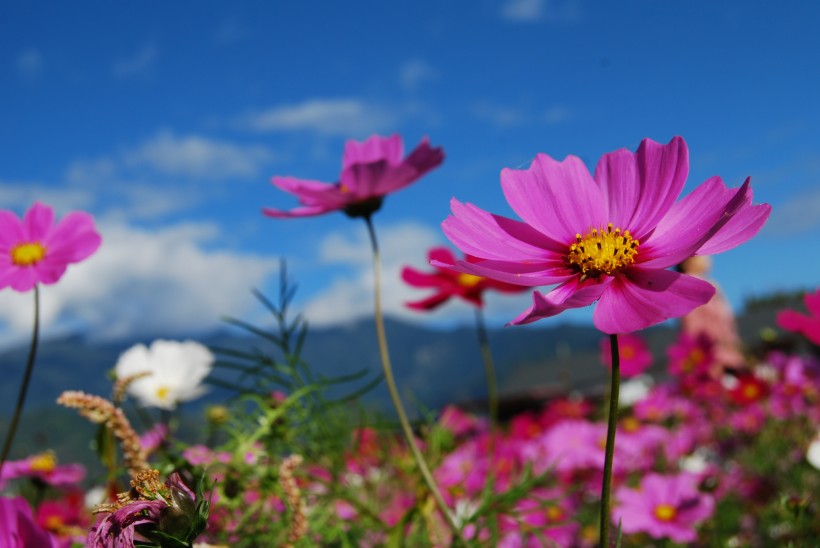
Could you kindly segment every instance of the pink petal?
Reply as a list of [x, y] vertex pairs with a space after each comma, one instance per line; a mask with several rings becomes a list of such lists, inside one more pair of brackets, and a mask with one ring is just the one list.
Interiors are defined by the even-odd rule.
[[592, 228], [606, 226], [607, 220], [603, 196], [582, 161], [574, 156], [568, 156], [563, 162], [559, 162], [544, 154], [539, 154], [528, 170], [503, 169], [501, 175], [501, 184], [506, 198], [512, 208], [526, 223], [555, 241], [567, 245], [574, 243], [576, 234], [584, 234]]
[[527, 310], [511, 321], [509, 325], [517, 325], [531, 323], [540, 319], [554, 316], [568, 309], [587, 306], [599, 299], [611, 282], [612, 277], [605, 277], [598, 280], [587, 280], [581, 283], [578, 275], [558, 286], [545, 295], [537, 291], [533, 291], [533, 305]]
[[25, 214], [23, 221], [23, 228], [26, 241], [31, 242], [40, 241], [46, 237], [50, 230], [54, 222], [54, 213], [52, 208], [37, 201]]
[[422, 288], [451, 286], [453, 282], [450, 280], [443, 279], [441, 274], [437, 273], [428, 273], [419, 271], [410, 267], [405, 267], [401, 273], [402, 280], [409, 285]]
[[0, 213], [0, 253], [7, 254], [13, 247], [26, 240], [25, 234], [21, 220], [13, 212], [4, 209]]
[[635, 155], [625, 149], [603, 155], [596, 168], [594, 176], [608, 204], [608, 214], [612, 223], [623, 230], [630, 230], [633, 238], [643, 239], [670, 209], [683, 189], [689, 170], [688, 148], [682, 137], [674, 137], [666, 146], [649, 139], [643, 139]]
[[678, 202], [661, 221], [653, 234], [642, 243], [638, 251], [638, 262], [643, 269], [654, 269], [665, 268], [675, 265], [692, 256], [723, 228], [732, 217], [751, 202], [749, 180], [740, 189], [727, 189], [719, 177], [713, 177], [702, 184], [686, 197]]
[[413, 309], [425, 311], [433, 309], [444, 303], [451, 298], [452, 294], [441, 292], [443, 293], [437, 293], [425, 299], [406, 303], [406, 306]]
[[65, 263], [74, 263], [84, 260], [96, 251], [101, 244], [101, 237], [96, 231], [93, 218], [90, 214], [83, 212], [73, 212], [68, 214], [62, 219], [58, 223], [42, 241], [47, 250], [46, 261], [57, 261]]
[[[747, 241], [757, 234], [767, 220], [771, 212], [771, 206], [767, 204], [753, 206], [749, 203], [742, 208], [730, 219], [697, 251], [697, 255], [708, 255], [720, 253], [733, 248]], [[753, 194], [749, 189], [749, 202], [751, 202]]]
[[39, 281], [35, 268], [26, 267], [20, 268], [19, 267], [10, 273], [6, 280], [11, 288], [19, 292], [26, 292], [31, 290]]
[[562, 282], [576, 275], [571, 270], [566, 268], [561, 260], [531, 262], [485, 261], [477, 262], [457, 260], [455, 266], [435, 261], [431, 262], [434, 266], [445, 268], [449, 267], [457, 271], [493, 279], [519, 286], [531, 286], [550, 285]]
[[667, 270], [646, 270], [633, 268], [615, 277], [597, 304], [593, 319], [595, 326], [603, 332], [609, 334], [628, 333], [639, 330], [672, 318], [683, 316], [695, 308], [708, 302], [715, 293], [715, 288], [708, 282], [690, 276]]
[[345, 144], [342, 163], [342, 169], [344, 170], [355, 164], [363, 164], [372, 163], [380, 160], [384, 160], [391, 165], [396, 165], [401, 163], [403, 152], [403, 145], [401, 136], [395, 135], [384, 137], [373, 135], [363, 142], [358, 142], [354, 140], [348, 140]]
[[306, 206], [319, 206], [331, 209], [337, 209], [343, 207], [351, 201], [351, 199], [355, 199], [355, 195], [350, 195], [342, 191], [339, 185], [332, 184], [311, 180], [305, 180], [292, 177], [283, 177], [275, 176], [271, 181], [273, 185], [287, 192], [294, 194], [298, 199], [300, 203]]
[[442, 229], [447, 237], [464, 253], [484, 259], [515, 261], [539, 260], [562, 258], [568, 251], [568, 247], [544, 235], [522, 222], [491, 214], [471, 204], [463, 204], [454, 198], [451, 201], [452, 215], [443, 221]]
[[262, 213], [267, 216], [275, 218], [293, 218], [320, 215], [340, 208], [338, 208], [323, 206], [307, 206], [305, 207], [298, 207], [288, 211], [271, 208], [262, 208]]
[[808, 310], [813, 316], [820, 317], [820, 291], [817, 291], [813, 293], [806, 293], [804, 297], [804, 302]]
[[455, 255], [449, 248], [441, 246], [443, 247], [436, 247], [429, 250], [428, 255], [428, 262], [436, 261], [453, 264], [456, 259]]

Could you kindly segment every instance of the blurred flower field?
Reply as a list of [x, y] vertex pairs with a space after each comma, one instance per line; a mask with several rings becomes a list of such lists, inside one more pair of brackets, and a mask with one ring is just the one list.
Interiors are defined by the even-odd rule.
[[[573, 155], [561, 162], [541, 154], [528, 169], [502, 171], [502, 189], [521, 221], [502, 217], [456, 199], [442, 229], [462, 255], [442, 246], [429, 251], [427, 266], [410, 257], [401, 277], [421, 293], [408, 307], [430, 315], [453, 298], [476, 309], [476, 331], [487, 381], [487, 411], [473, 414], [453, 405], [410, 421], [394, 379], [381, 307], [380, 259], [375, 217], [384, 200], [444, 162], [444, 151], [424, 140], [405, 157], [401, 137], [348, 141], [338, 181], [330, 183], [275, 176], [274, 185], [297, 196], [300, 206], [290, 211], [265, 208], [266, 216], [289, 219], [338, 212], [365, 223], [372, 249], [374, 313], [382, 372], [374, 381], [357, 374], [330, 378], [316, 375], [302, 357], [308, 325], [291, 308], [295, 288], [283, 272], [280, 294], [274, 299], [256, 294], [272, 315], [268, 326], [232, 322], [275, 346], [273, 354], [247, 349], [206, 348], [196, 342], [160, 340], [128, 349], [113, 365], [111, 394], [85, 394], [66, 386], [58, 401], [98, 426], [93, 443], [100, 465], [90, 471], [49, 451], [18, 460], [8, 459], [36, 357], [39, 333], [36, 313], [27, 367], [0, 464], [0, 546], [189, 546], [499, 546], [503, 547], [686, 546], [814, 546], [820, 535], [817, 494], [820, 486], [820, 291], [805, 294], [805, 310], [783, 310], [763, 343], [753, 348], [739, 339], [731, 312], [700, 259], [748, 242], [766, 222], [771, 207], [754, 203], [750, 183], [731, 189], [715, 176], [678, 201], [688, 174], [688, 147], [679, 136], [665, 145], [645, 139], [635, 153], [623, 149], [603, 156], [593, 174]], [[570, 393], [501, 421], [492, 350], [483, 317], [485, 291], [532, 292], [533, 304], [509, 323], [531, 323], [571, 308], [595, 305], [594, 324], [601, 332], [601, 374], [610, 378], [610, 391], [590, 398]], [[105, 244], [87, 214], [73, 213], [56, 224], [50, 207], [36, 203], [22, 219], [7, 210], [0, 215], [0, 287], [31, 293], [39, 311], [39, 285], [57, 284], [70, 263], [79, 263]], [[229, 388], [234, 396], [202, 417], [201, 443], [185, 443], [176, 436], [178, 408], [202, 395], [209, 380]], [[653, 363], [640, 331], [670, 319], [679, 319], [678, 339], [666, 349], [665, 374], [653, 379], [644, 373]], [[361, 407], [359, 397], [382, 381], [388, 386], [395, 413], [378, 414]], [[154, 425], [138, 433], [128, 408]], [[546, 294], [534, 288], [554, 285]]]

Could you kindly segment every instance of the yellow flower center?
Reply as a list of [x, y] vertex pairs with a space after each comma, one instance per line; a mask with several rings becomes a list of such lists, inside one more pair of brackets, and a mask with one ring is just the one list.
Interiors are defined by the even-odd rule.
[[56, 467], [56, 460], [53, 454], [49, 453], [45, 453], [34, 456], [30, 461], [30, 467], [32, 471], [47, 473], [54, 471]]
[[656, 518], [662, 521], [671, 521], [675, 519], [676, 515], [676, 509], [674, 506], [667, 504], [661, 504], [655, 507], [654, 513]]
[[745, 398], [752, 400], [757, 399], [761, 394], [760, 388], [754, 384], [746, 384], [742, 389], [742, 393]]
[[627, 432], [635, 432], [639, 430], [641, 425], [639, 421], [634, 417], [630, 417], [623, 418], [621, 426], [623, 430]]
[[30, 243], [22, 243], [12, 248], [11, 253], [12, 262], [16, 265], [26, 267], [37, 263], [43, 259], [46, 253], [46, 248], [38, 242], [34, 242]]
[[158, 399], [163, 400], [167, 399], [168, 396], [170, 392], [170, 388], [166, 386], [161, 386], [157, 388], [156, 393]]
[[62, 529], [64, 525], [64, 522], [61, 516], [53, 514], [45, 517], [44, 527], [48, 530], [52, 532], [56, 532]]
[[483, 280], [483, 277], [465, 273], [460, 273], [457, 278], [457, 283], [462, 286], [466, 287], [471, 288], [475, 286]]
[[614, 272], [633, 263], [639, 246], [639, 241], [632, 238], [628, 230], [623, 232], [609, 223], [606, 230], [593, 228], [586, 235], [576, 234], [576, 242], [570, 245], [567, 261], [581, 272], [583, 278], [590, 277], [597, 278], [603, 274], [610, 275]]
[[551, 505], [546, 508], [546, 517], [550, 522], [554, 522], [559, 521], [564, 519], [565, 515], [563, 511], [560, 507]]

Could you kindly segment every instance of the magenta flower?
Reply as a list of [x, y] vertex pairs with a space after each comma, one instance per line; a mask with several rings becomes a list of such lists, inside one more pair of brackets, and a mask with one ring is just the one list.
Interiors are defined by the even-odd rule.
[[[418, 310], [431, 310], [443, 304], [452, 297], [458, 297], [478, 307], [483, 307], [483, 295], [485, 291], [491, 289], [503, 292], [514, 293], [525, 291], [527, 287], [502, 282], [488, 278], [459, 272], [443, 266], [435, 266], [435, 271], [431, 273], [422, 272], [410, 267], [405, 267], [402, 272], [402, 279], [409, 285], [420, 288], [431, 288], [435, 290], [434, 294], [422, 300], [408, 303], [408, 307]], [[453, 264], [456, 260], [455, 256], [447, 247], [437, 247], [429, 250], [428, 257], [430, 262]], [[464, 259], [470, 261], [469, 256]]]
[[386, 138], [375, 135], [363, 142], [350, 140], [346, 142], [342, 164], [342, 171], [338, 182], [331, 184], [310, 180], [304, 180], [291, 177], [274, 177], [271, 182], [279, 188], [296, 196], [302, 206], [290, 211], [267, 208], [263, 208], [263, 213], [271, 217], [286, 218], [311, 216], [341, 210], [352, 217], [367, 217], [380, 208], [384, 196], [407, 186], [443, 162], [444, 155], [441, 148], [431, 148], [427, 140], [423, 140], [407, 157], [403, 157], [403, 142], [398, 134]]
[[2, 480], [13, 479], [23, 477], [27, 477], [38, 480], [48, 485], [57, 486], [65, 486], [77, 484], [85, 478], [85, 467], [80, 464], [73, 464], [59, 465], [53, 453], [47, 452], [34, 455], [18, 461], [9, 461], [3, 469]]
[[[633, 377], [642, 373], [652, 365], [653, 357], [642, 337], [634, 334], [624, 334], [618, 338], [618, 352], [620, 359], [620, 368], [621, 374], [625, 377]], [[609, 337], [605, 337], [600, 340], [601, 360], [611, 370], [612, 364], [611, 346]]]
[[804, 297], [804, 302], [809, 313], [809, 316], [790, 309], [779, 312], [776, 319], [777, 324], [782, 328], [789, 331], [802, 334], [815, 345], [820, 345], [820, 289], [812, 293], [806, 293]]
[[694, 542], [697, 536], [695, 528], [699, 523], [709, 518], [714, 510], [714, 500], [711, 495], [700, 493], [696, 487], [697, 477], [686, 473], [675, 476], [666, 476], [650, 473], [643, 477], [639, 490], [621, 487], [616, 494], [618, 504], [613, 515], [613, 523], [622, 522], [622, 531], [626, 534], [644, 532], [656, 539], [667, 538], [677, 542]]
[[35, 523], [30, 506], [24, 498], [18, 497], [13, 499], [0, 497], [0, 546], [7, 548], [15, 548], [38, 547], [48, 548], [58, 546], [57, 542], [44, 530]]
[[497, 216], [454, 199], [451, 203], [452, 215], [441, 224], [446, 235], [461, 251], [484, 260], [478, 263], [456, 261], [457, 270], [514, 284], [533, 286], [560, 284], [546, 295], [534, 291], [532, 306], [510, 323], [528, 323], [598, 301], [593, 319], [597, 328], [608, 334], [629, 333], [684, 314], [709, 301], [715, 290], [711, 283], [667, 269], [694, 255], [721, 253], [746, 241], [756, 234], [771, 213], [769, 204], [753, 206], [749, 179], [738, 189], [728, 189], [719, 177], [712, 177], [677, 203], [689, 169], [687, 145], [677, 136], [665, 146], [645, 138], [635, 154], [624, 149], [603, 155], [592, 177], [580, 159], [569, 155], [562, 163], [540, 153], [527, 170], [503, 169], [500, 182], [508, 202], [524, 222]]
[[82, 212], [71, 212], [56, 224], [52, 208], [37, 202], [26, 213], [22, 220], [9, 210], [0, 211], [0, 289], [8, 287], [21, 292], [30, 291], [37, 283], [48, 284], [56, 283], [65, 272], [69, 264], [79, 262], [87, 258], [97, 250], [101, 242], [101, 238], [95, 229], [92, 215]]

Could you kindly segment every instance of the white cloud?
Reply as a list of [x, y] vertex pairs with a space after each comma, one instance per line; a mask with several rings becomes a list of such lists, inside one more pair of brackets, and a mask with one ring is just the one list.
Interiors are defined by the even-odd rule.
[[544, 112], [543, 119], [547, 125], [555, 125], [566, 121], [572, 117], [572, 111], [567, 107], [559, 105], [556, 105], [549, 108]]
[[38, 50], [31, 48], [21, 52], [16, 61], [17, 68], [23, 77], [31, 79], [37, 77], [42, 73], [44, 65], [44, 60], [42, 55]]
[[494, 104], [487, 101], [481, 101], [472, 106], [472, 113], [479, 119], [488, 122], [497, 127], [504, 128], [518, 126], [526, 124], [528, 120], [527, 113], [521, 108]]
[[[140, 229], [117, 222], [102, 221], [98, 228], [104, 239], [99, 251], [85, 262], [69, 266], [67, 273], [57, 284], [42, 288], [42, 323], [46, 334], [58, 332], [72, 326], [83, 326], [91, 336], [103, 339], [124, 336], [156, 335], [172, 336], [216, 327], [225, 315], [241, 317], [257, 306], [249, 289], [262, 286], [278, 268], [278, 260], [251, 254], [206, 249], [218, 233], [218, 227], [208, 224], [181, 224], [157, 230]], [[31, 295], [6, 290], [0, 293], [0, 319], [7, 327], [1, 339], [16, 337], [18, 341], [28, 336], [31, 326]]]
[[582, 12], [580, 0], [507, 0], [501, 8], [501, 16], [509, 21], [528, 22], [546, 21], [552, 23], [565, 23], [578, 21], [582, 17]]
[[132, 56], [118, 60], [114, 65], [112, 69], [113, 75], [120, 79], [126, 79], [143, 77], [149, 75], [153, 69], [158, 57], [158, 49], [155, 44], [149, 43], [144, 46]]
[[352, 136], [382, 132], [393, 129], [399, 120], [395, 111], [355, 99], [310, 99], [298, 104], [277, 106], [241, 117], [238, 121], [238, 125], [243, 128], [261, 132], [294, 131], [309, 131], [324, 135], [333, 135]]
[[32, 205], [36, 200], [53, 207], [58, 214], [80, 209], [87, 209], [95, 202], [95, 197], [92, 191], [70, 188], [61, 188], [33, 182], [7, 181], [0, 180], [0, 201], [6, 209], [11, 209], [21, 213]]
[[177, 136], [168, 131], [162, 131], [153, 138], [136, 148], [124, 154], [124, 164], [132, 167], [147, 166], [162, 174], [174, 176], [183, 176], [202, 179], [255, 178], [260, 172], [261, 167], [272, 160], [273, 155], [266, 147], [259, 145], [244, 146], [224, 141], [216, 140], [197, 135]]
[[[312, 325], [323, 326], [344, 323], [371, 316], [373, 312], [373, 265], [369, 239], [364, 232], [350, 230], [341, 234], [337, 233], [330, 234], [320, 244], [317, 268], [345, 266], [353, 270], [353, 274], [345, 277], [338, 274], [339, 268], [328, 269], [337, 275], [329, 285], [314, 296], [304, 305], [304, 315]], [[385, 314], [419, 321], [419, 313], [406, 309], [404, 302], [421, 298], [419, 291], [406, 285], [400, 278], [401, 269], [407, 264], [426, 270], [426, 260], [428, 248], [442, 244], [442, 236], [438, 230], [415, 222], [406, 222], [388, 227], [377, 228], [382, 262], [382, 301]]]
[[406, 90], [413, 91], [419, 88], [422, 83], [435, 80], [438, 76], [438, 72], [429, 64], [422, 60], [416, 59], [406, 62], [400, 69], [399, 77], [401, 84]]
[[765, 228], [766, 232], [782, 236], [789, 236], [803, 233], [820, 228], [820, 190], [816, 189], [792, 197], [784, 203], [774, 206], [772, 212], [771, 217]]

